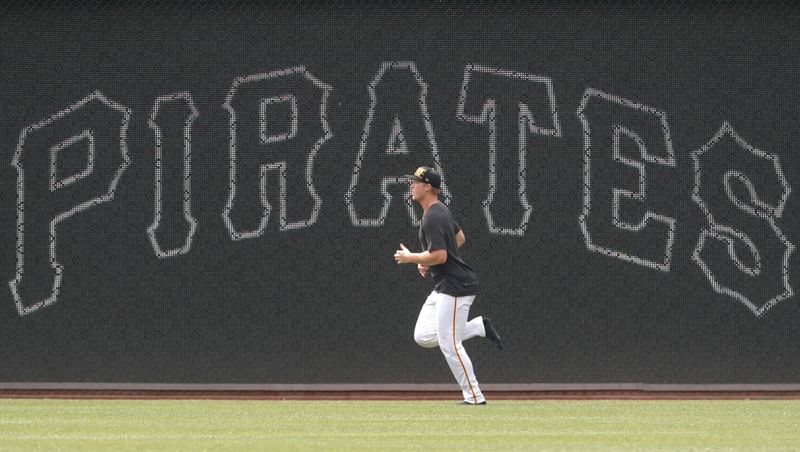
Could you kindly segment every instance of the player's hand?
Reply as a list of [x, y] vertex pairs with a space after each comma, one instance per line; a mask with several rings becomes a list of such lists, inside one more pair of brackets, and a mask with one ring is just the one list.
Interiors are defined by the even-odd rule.
[[427, 275], [429, 268], [430, 267], [420, 264], [418, 264], [417, 267], [420, 274], [424, 279]]
[[400, 246], [401, 248], [397, 250], [394, 255], [395, 261], [400, 264], [410, 263], [410, 255], [412, 254], [401, 242]]

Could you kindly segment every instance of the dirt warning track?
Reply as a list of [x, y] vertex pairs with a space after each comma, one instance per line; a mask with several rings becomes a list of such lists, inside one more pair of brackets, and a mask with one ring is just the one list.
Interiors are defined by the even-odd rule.
[[[100, 399], [207, 399], [230, 400], [460, 400], [459, 391], [346, 391], [264, 391], [208, 390], [76, 390], [0, 390], [0, 398]], [[647, 391], [625, 390], [571, 390], [569, 391], [484, 391], [488, 400], [608, 400], [612, 399], [655, 400], [760, 399], [764, 400], [787, 399], [800, 399], [800, 391]]]

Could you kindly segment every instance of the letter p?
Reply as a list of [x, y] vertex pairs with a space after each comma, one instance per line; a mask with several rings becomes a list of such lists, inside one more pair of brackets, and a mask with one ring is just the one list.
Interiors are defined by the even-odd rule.
[[21, 133], [12, 164], [17, 170], [17, 219], [16, 276], [9, 283], [20, 317], [57, 302], [60, 290], [63, 267], [56, 258], [57, 244], [56, 225], [67, 218], [112, 199], [118, 182], [130, 162], [126, 145], [126, 134], [131, 112], [125, 107], [109, 100], [98, 90], [83, 99], [37, 124], [26, 127]]

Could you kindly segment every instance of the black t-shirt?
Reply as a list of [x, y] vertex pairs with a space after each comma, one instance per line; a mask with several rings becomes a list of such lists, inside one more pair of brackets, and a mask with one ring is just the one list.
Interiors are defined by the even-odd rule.
[[431, 266], [430, 271], [435, 284], [434, 288], [437, 292], [455, 296], [477, 295], [479, 288], [479, 284], [476, 272], [461, 259], [455, 237], [460, 230], [449, 209], [440, 202], [430, 206], [424, 214], [419, 232], [419, 236], [422, 247], [428, 251], [434, 251], [443, 249], [447, 251], [447, 259], [445, 263]]

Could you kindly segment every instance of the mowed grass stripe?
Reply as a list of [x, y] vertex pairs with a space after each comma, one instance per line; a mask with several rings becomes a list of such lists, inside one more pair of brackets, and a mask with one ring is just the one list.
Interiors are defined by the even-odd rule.
[[800, 445], [800, 400], [720, 400], [696, 401], [598, 400], [490, 401], [488, 406], [462, 406], [453, 401], [245, 401], [213, 400], [80, 400], [0, 399], [0, 443], [3, 449], [176, 449], [195, 450], [225, 448], [234, 449], [303, 450], [524, 450], [536, 449], [673, 450], [677, 449], [732, 450], [797, 449]]

